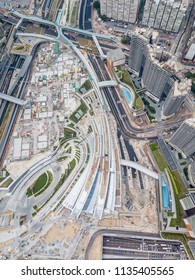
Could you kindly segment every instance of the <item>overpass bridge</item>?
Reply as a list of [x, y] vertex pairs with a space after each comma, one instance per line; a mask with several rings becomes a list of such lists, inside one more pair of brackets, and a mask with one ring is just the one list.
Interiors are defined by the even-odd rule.
[[29, 15], [25, 15], [20, 13], [16, 11], [15, 10], [12, 14], [20, 18], [20, 20], [18, 24], [18, 26], [20, 25], [23, 19], [30, 20], [28, 21], [33, 21], [37, 23], [48, 25], [55, 27], [58, 33], [58, 36], [59, 38], [60, 30], [65, 31], [71, 31], [80, 34], [93, 37], [93, 35], [94, 35], [99, 38], [115, 42], [115, 39], [111, 36], [103, 34], [96, 33], [85, 30], [80, 29], [78, 28], [65, 25], [61, 25], [55, 22], [55, 23], [35, 16]]
[[27, 101], [20, 99], [19, 98], [8, 95], [9, 94], [0, 93], [0, 98], [2, 99], [13, 103], [24, 107], [28, 104], [29, 104], [29, 101]]
[[159, 177], [158, 173], [155, 172], [147, 168], [136, 162], [131, 161], [122, 159], [120, 161], [120, 165], [124, 166], [131, 167], [149, 176], [157, 180], [159, 179]]
[[98, 41], [96, 36], [93, 34], [92, 36], [93, 40], [95, 43], [101, 57], [103, 58], [107, 58], [107, 55], [104, 54], [102, 49]]
[[110, 80], [106, 81], [98, 82], [99, 89], [100, 88], [109, 87], [113, 86], [117, 86], [118, 85], [117, 81], [113, 80]]

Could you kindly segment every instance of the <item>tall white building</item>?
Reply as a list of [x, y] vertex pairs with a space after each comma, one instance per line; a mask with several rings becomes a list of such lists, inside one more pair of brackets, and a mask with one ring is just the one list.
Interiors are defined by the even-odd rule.
[[177, 2], [173, 0], [146, 0], [142, 19], [142, 25], [164, 30], [165, 31], [178, 33], [183, 20], [186, 14], [188, 6], [188, 3], [184, 0], [177, 1]]
[[106, 15], [109, 18], [126, 22], [134, 23], [136, 22], [139, 5], [140, 1], [138, 0], [102, 0], [100, 1], [101, 5], [101, 13], [102, 15]]

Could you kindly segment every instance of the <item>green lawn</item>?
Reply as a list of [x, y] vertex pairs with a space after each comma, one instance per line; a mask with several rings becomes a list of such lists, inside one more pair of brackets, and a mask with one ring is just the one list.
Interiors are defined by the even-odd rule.
[[85, 81], [82, 85], [79, 90], [82, 94], [83, 92], [82, 90], [84, 89], [84, 93], [90, 90], [91, 88], [92, 90], [92, 86], [90, 80], [89, 79]]
[[190, 72], [186, 72], [185, 75], [185, 77], [192, 80], [192, 83], [191, 90], [194, 94], [195, 92], [195, 73]]
[[183, 162], [181, 162], [180, 165], [182, 166], [187, 164], [187, 162], [185, 161]]
[[11, 178], [7, 178], [9, 179], [5, 179], [3, 183], [1, 184], [0, 188], [7, 188], [13, 181], [13, 179]]
[[27, 189], [27, 196], [29, 197], [33, 195], [36, 197], [37, 196], [44, 192], [49, 186], [51, 183], [53, 179], [53, 176], [51, 172], [50, 171], [46, 171], [48, 172], [43, 173], [35, 182], [31, 187]]
[[55, 21], [58, 10], [61, 4], [62, 0], [58, 1], [60, 0], [53, 0], [52, 3], [52, 4], [49, 14], [49, 20], [51, 21]]
[[64, 135], [63, 140], [67, 140], [73, 138], [77, 137], [76, 136], [76, 132], [73, 130], [69, 128], [65, 127], [64, 130]]
[[72, 10], [71, 18], [70, 22], [71, 26], [75, 26], [76, 19], [76, 15], [78, 3], [78, 1], [75, 1], [74, 6]]
[[0, 183], [4, 180], [6, 180], [4, 179], [10, 175], [10, 173], [4, 168], [0, 170], [1, 171], [6, 171], [6, 177], [4, 178], [0, 178]]
[[68, 169], [66, 169], [64, 174], [62, 174], [60, 179], [54, 190], [54, 192], [52, 196], [53, 196], [55, 192], [59, 189], [68, 177], [74, 168], [75, 168], [76, 164], [76, 160], [74, 158], [69, 164], [69, 165]]
[[47, 174], [45, 173], [43, 173], [36, 181], [32, 188], [32, 190], [34, 194], [38, 192], [46, 185], [47, 181]]
[[156, 162], [160, 170], [161, 171], [163, 172], [166, 167], [167, 169], [167, 165], [165, 160], [162, 154], [161, 153], [159, 146], [155, 143], [151, 143], [150, 145], [149, 143], [149, 146]]
[[[76, 109], [70, 117], [70, 120], [76, 123], [85, 115], [88, 109], [86, 104], [82, 101], [80, 106]], [[81, 116], [78, 116], [78, 118], [75, 116], [78, 114]], [[82, 115], [80, 115], [80, 112], [82, 112]]]
[[170, 178], [173, 188], [175, 198], [176, 210], [176, 218], [172, 218], [171, 221], [170, 226], [174, 227], [177, 225], [181, 227], [185, 227], [185, 224], [183, 220], [183, 210], [181, 204], [179, 200], [180, 199], [186, 196], [187, 189], [182, 179], [177, 170], [173, 171], [170, 168], [166, 162], [163, 156], [157, 143], [151, 143], [149, 146], [160, 171], [163, 172], [165, 168], [166, 168], [169, 174]]
[[67, 156], [63, 156], [65, 157], [60, 157], [58, 160], [58, 162], [66, 161], [65, 160], [69, 157]]
[[155, 114], [156, 112], [155, 108], [151, 106], [149, 102], [144, 98], [142, 98], [142, 100], [144, 104], [148, 109], [150, 113]]

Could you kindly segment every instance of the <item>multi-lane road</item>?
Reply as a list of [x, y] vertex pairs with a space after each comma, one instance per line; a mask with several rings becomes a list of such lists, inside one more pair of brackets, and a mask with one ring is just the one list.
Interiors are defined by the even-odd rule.
[[92, 30], [92, 0], [81, 0], [80, 8], [79, 23], [79, 28], [85, 30]]
[[[125, 139], [129, 139], [129, 138], [141, 140], [154, 140], [158, 138], [157, 133], [158, 130], [169, 129], [167, 128], [171, 127], [181, 124], [184, 120], [182, 119], [176, 120], [172, 122], [164, 124], [158, 124], [155, 126], [151, 126], [147, 128], [140, 128], [133, 126], [130, 122], [123, 105], [121, 102], [120, 98], [117, 91], [114, 87], [106, 87], [108, 88], [103, 88], [102, 91], [106, 99], [110, 109], [115, 119], [122, 134]], [[105, 81], [110, 80], [110, 77], [105, 66], [104, 62], [102, 61], [100, 57], [92, 55], [89, 54], [88, 56], [92, 66], [96, 74], [99, 81]], [[153, 132], [154, 136], [149, 136], [146, 134]]]

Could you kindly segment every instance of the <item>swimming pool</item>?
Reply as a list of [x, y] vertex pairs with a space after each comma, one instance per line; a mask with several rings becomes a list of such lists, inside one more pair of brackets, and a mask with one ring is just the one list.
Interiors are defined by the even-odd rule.
[[124, 87], [123, 86], [122, 91], [129, 105], [131, 103], [131, 99], [132, 99], [130, 90]]
[[168, 188], [165, 182], [163, 176], [162, 178], [162, 192], [163, 206], [165, 209], [169, 209], [170, 207], [170, 201]]

